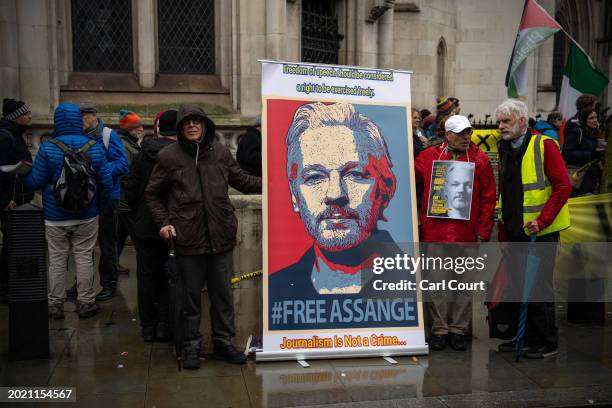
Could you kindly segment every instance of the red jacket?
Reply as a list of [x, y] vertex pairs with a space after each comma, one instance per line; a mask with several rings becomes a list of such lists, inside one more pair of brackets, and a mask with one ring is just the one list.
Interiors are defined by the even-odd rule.
[[493, 219], [496, 200], [495, 184], [493, 172], [487, 155], [477, 147], [474, 143], [470, 143], [467, 153], [459, 155], [455, 160], [460, 161], [469, 161], [475, 163], [475, 169], [470, 216], [470, 220], [464, 220], [437, 218], [427, 218], [427, 210], [428, 206], [433, 160], [452, 160], [452, 156], [445, 143], [425, 150], [415, 159], [415, 166], [416, 182], [423, 184], [424, 190], [421, 202], [421, 242], [476, 242], [479, 237], [484, 240], [489, 240], [494, 223]]

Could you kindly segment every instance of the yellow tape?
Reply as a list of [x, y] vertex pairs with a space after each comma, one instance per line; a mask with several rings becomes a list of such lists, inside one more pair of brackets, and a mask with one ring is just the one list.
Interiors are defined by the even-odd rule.
[[234, 284], [240, 282], [240, 281], [256, 277], [262, 275], [263, 273], [262, 269], [246, 274], [245, 274], [241, 276], [232, 278], [231, 280], [231, 284]]

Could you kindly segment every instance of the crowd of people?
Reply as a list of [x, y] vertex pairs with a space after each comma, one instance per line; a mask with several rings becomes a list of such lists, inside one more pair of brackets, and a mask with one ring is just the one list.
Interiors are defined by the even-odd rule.
[[[235, 160], [226, 146], [215, 140], [215, 123], [196, 105], [183, 105], [157, 114], [151, 136], [145, 136], [142, 120], [135, 112], [121, 110], [118, 131], [106, 127], [91, 104], [60, 103], [54, 111], [53, 137], [41, 145], [34, 161], [23, 137], [33, 115], [25, 102], [5, 98], [0, 125], [0, 165], [32, 162], [29, 175], [1, 174], [2, 226], [6, 225], [6, 211], [33, 200], [33, 191], [41, 190], [49, 258], [49, 317], [63, 320], [66, 297], [76, 296], [78, 317], [87, 318], [100, 312], [99, 304], [117, 296], [119, 275], [128, 271], [118, 261], [129, 235], [137, 253], [138, 306], [143, 341], [168, 341], [174, 336], [183, 336], [183, 366], [192, 370], [200, 367], [201, 333], [201, 294], [204, 284], [208, 286], [214, 354], [232, 363], [244, 363], [246, 357], [231, 344], [235, 331], [231, 291], [232, 251], [236, 243], [237, 221], [228, 194], [228, 185], [244, 193], [261, 193], [261, 138], [259, 120], [243, 137]], [[488, 156], [471, 142], [473, 126], [461, 112], [460, 100], [450, 97], [437, 98], [435, 112], [412, 109], [414, 163], [420, 211], [420, 240], [424, 242], [485, 242], [490, 240], [498, 201], [499, 240], [515, 242], [559, 242], [559, 232], [570, 225], [567, 201], [570, 196], [597, 192], [606, 142], [598, 121], [599, 108], [595, 96], [584, 95], [577, 100], [577, 115], [565, 122], [557, 111], [530, 126], [527, 105], [511, 98], [497, 107], [495, 115], [501, 135], [499, 143], [499, 180], [497, 188]], [[471, 312], [470, 297], [427, 302], [431, 350], [443, 350], [448, 343], [455, 350], [466, 350]], [[557, 351], [557, 339], [553, 302], [530, 303], [525, 358], [542, 358]], [[185, 288], [183, 333], [172, 333], [169, 321], [167, 266], [169, 240], [174, 242], [181, 276]], [[448, 166], [449, 177], [444, 199], [453, 206], [446, 215], [435, 217], [428, 216], [435, 161], [459, 162], [462, 166]], [[95, 294], [93, 251], [97, 241], [100, 248], [99, 276], [102, 290]], [[2, 291], [8, 291], [6, 237], [3, 233], [2, 258]], [[76, 284], [67, 290], [66, 274], [69, 255], [75, 260]], [[500, 351], [514, 351], [514, 342], [501, 344]], [[553, 279], [551, 263], [543, 279]], [[580, 183], [574, 182], [579, 173]]]
[[[528, 117], [528, 125], [531, 130], [549, 137], [556, 141], [561, 151], [564, 162], [572, 184], [572, 196], [578, 196], [598, 193], [602, 184], [602, 171], [607, 143], [607, 131], [612, 116], [605, 117], [606, 110], [602, 110], [596, 96], [585, 93], [576, 99], [576, 114], [570, 118], [564, 118], [562, 113], [558, 111], [551, 111], [545, 119]], [[436, 107], [434, 113], [427, 109], [412, 109], [413, 147], [416, 156], [426, 148], [442, 144], [445, 139], [444, 123], [451, 116], [460, 114], [461, 108], [459, 99], [452, 97], [439, 97], [436, 101]]]
[[[207, 284], [211, 305], [212, 336], [215, 356], [233, 363], [245, 363], [245, 355], [234, 348], [230, 339], [235, 335], [233, 305], [231, 293], [232, 251], [236, 243], [237, 221], [228, 194], [228, 185], [246, 193], [261, 193], [261, 178], [242, 169], [225, 146], [215, 140], [215, 125], [198, 106], [182, 105], [176, 110], [160, 111], [155, 119], [152, 137], [145, 136], [141, 118], [134, 112], [120, 111], [118, 132], [106, 127], [91, 104], [60, 103], [54, 111], [53, 137], [41, 144], [34, 161], [23, 136], [32, 119], [31, 111], [25, 102], [5, 98], [0, 126], [1, 164], [30, 163], [31, 171], [25, 175], [2, 173], [1, 208], [8, 211], [33, 199], [34, 191], [41, 190], [49, 261], [48, 311], [51, 319], [64, 319], [64, 304], [68, 296], [75, 296], [79, 318], [88, 318], [100, 312], [99, 303], [113, 299], [117, 294], [120, 272], [127, 270], [118, 263], [128, 235], [134, 244], [137, 257], [138, 305], [143, 341], [168, 341], [174, 336], [183, 337], [183, 368], [199, 369], [201, 342], [200, 326], [202, 287]], [[172, 333], [169, 316], [167, 264], [168, 242], [173, 239], [186, 295], [183, 306], [183, 333]], [[5, 300], [8, 290], [7, 235], [3, 234], [2, 289]], [[97, 241], [100, 249], [99, 274], [102, 290], [97, 294], [94, 285], [94, 247]], [[69, 256], [74, 259], [76, 282], [72, 288], [65, 290]], [[251, 146], [244, 146], [243, 153], [250, 157]]]

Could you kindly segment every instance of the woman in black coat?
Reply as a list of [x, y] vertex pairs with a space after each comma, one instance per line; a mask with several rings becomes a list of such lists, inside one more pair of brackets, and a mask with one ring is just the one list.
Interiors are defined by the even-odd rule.
[[601, 161], [604, 155], [604, 148], [600, 146], [602, 138], [602, 134], [599, 125], [597, 111], [591, 108], [587, 108], [579, 112], [578, 117], [580, 126], [574, 127], [569, 132], [565, 134], [565, 143], [563, 147], [563, 157], [569, 168], [578, 168], [589, 164], [581, 184], [579, 188], [574, 191], [572, 195], [576, 196], [590, 193], [594, 193], [601, 177]]

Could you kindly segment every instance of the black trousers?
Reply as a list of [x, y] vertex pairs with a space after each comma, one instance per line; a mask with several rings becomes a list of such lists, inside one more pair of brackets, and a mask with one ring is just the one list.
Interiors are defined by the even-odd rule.
[[133, 239], [137, 254], [137, 270], [138, 304], [141, 325], [144, 327], [151, 326], [155, 326], [159, 323], [168, 323], [169, 317], [167, 264], [168, 256], [168, 248], [165, 242], [160, 239], [141, 239], [133, 237]]
[[221, 254], [192, 256], [177, 255], [177, 262], [185, 288], [184, 315], [184, 331], [185, 341], [189, 347], [200, 347], [202, 337], [200, 333], [201, 309], [201, 298], [203, 286], [206, 282], [210, 303], [210, 316], [212, 328], [212, 336], [213, 342], [225, 343], [229, 344], [235, 334], [233, 301], [231, 289], [232, 261], [233, 250]]
[[118, 275], [117, 230], [117, 208], [118, 200], [111, 200], [99, 215], [99, 224], [98, 241], [101, 252], [99, 266], [100, 283], [103, 288], [109, 288], [113, 290], [117, 289]]
[[[129, 212], [119, 212], [118, 215], [117, 238], [117, 258], [119, 259], [121, 255], [127, 239], [127, 237], [132, 235], [133, 226], [134, 224], [133, 213], [128, 211]], [[134, 237], [131, 238], [134, 240]]]
[[0, 211], [0, 226], [2, 233], [2, 247], [0, 255], [0, 292], [4, 295], [8, 295], [9, 289], [9, 282], [8, 259], [8, 238], [6, 232], [6, 211]]
[[[537, 245], [535, 254], [540, 260], [539, 270], [532, 289], [527, 311], [527, 321], [525, 333], [525, 344], [546, 344], [556, 348], [558, 341], [558, 334], [555, 317], [555, 311], [553, 277], [557, 245], [560, 233], [556, 232], [537, 237], [536, 242], [544, 245]], [[524, 281], [525, 263], [525, 246], [521, 246], [515, 250], [522, 252], [510, 256], [509, 272], [514, 299], [520, 299]], [[524, 235], [516, 237], [510, 237], [512, 242], [528, 242], [529, 238]], [[516, 320], [519, 321], [520, 303], [516, 301]]]

